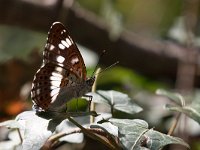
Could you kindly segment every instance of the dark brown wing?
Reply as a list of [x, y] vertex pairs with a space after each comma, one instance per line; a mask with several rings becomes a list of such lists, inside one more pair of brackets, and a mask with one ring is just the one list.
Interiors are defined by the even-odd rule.
[[[33, 83], [32, 84], [31, 97], [34, 103], [41, 108], [45, 110], [48, 109], [49, 105], [54, 101], [55, 101], [58, 94], [60, 90], [61, 81], [63, 80], [63, 75], [65, 75], [65, 70], [60, 67], [58, 67], [49, 63], [44, 66], [41, 67], [37, 72], [34, 77]], [[61, 69], [64, 71], [55, 71], [57, 70]]]
[[34, 77], [31, 93], [31, 97], [34, 103], [41, 108], [45, 110], [49, 108], [50, 104], [54, 102], [59, 94], [60, 90], [63, 86], [71, 86], [78, 82], [86, 79], [86, 70], [84, 62], [82, 57], [76, 45], [73, 41], [69, 35], [69, 33], [65, 27], [59, 22], [54, 22], [49, 31], [48, 36], [47, 43], [43, 55], [44, 56], [43, 60], [43, 64], [41, 68], [37, 71]]
[[55, 63], [55, 64], [60, 66], [66, 69], [71, 71], [78, 76], [78, 78], [86, 80], [86, 68], [82, 57], [76, 45], [71, 38], [67, 29], [59, 22], [54, 22], [49, 31], [47, 42], [44, 52], [44, 62], [45, 64], [49, 62]]

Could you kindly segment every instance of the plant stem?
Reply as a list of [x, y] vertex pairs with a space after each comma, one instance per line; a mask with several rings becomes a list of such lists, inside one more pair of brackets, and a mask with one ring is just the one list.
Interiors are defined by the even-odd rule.
[[179, 119], [181, 115], [181, 113], [178, 113], [178, 114], [172, 124], [167, 134], [168, 135], [172, 135], [178, 123]]
[[[101, 68], [98, 68], [96, 72], [94, 73], [96, 74], [95, 78], [96, 78], [94, 83], [92, 87], [92, 92], [95, 92], [96, 91], [96, 87], [98, 76], [101, 70]], [[93, 102], [91, 102], [90, 111], [94, 111], [95, 109], [95, 103]], [[90, 123], [94, 123], [94, 116], [90, 116]]]
[[17, 130], [20, 140], [21, 145], [23, 141], [21, 133], [18, 127]]
[[107, 146], [111, 149], [113, 150], [118, 149], [120, 148], [118, 147], [119, 148], [114, 147], [114, 145], [109, 144], [99, 136], [86, 129], [73, 119], [69, 116], [67, 116], [68, 120], [74, 124], [81, 129], [84, 134], [91, 138], [95, 140], [97, 140]]

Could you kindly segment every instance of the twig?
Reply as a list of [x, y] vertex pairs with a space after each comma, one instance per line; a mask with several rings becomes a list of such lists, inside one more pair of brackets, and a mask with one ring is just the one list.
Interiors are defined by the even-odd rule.
[[177, 125], [181, 115], [181, 113], [178, 113], [178, 114], [172, 124], [167, 134], [168, 135], [172, 135]]
[[17, 127], [17, 131], [20, 139], [20, 143], [21, 145], [23, 141], [21, 133], [19, 129]]
[[81, 129], [84, 134], [91, 138], [95, 140], [97, 140], [110, 148], [111, 150], [120, 149], [120, 147], [118, 146], [116, 147], [117, 144], [114, 145], [116, 146], [109, 144], [99, 136], [95, 134], [89, 130], [86, 129], [82, 126], [69, 116], [67, 116], [68, 120], [74, 124]]
[[[101, 68], [98, 68], [95, 74], [96, 74], [95, 78], [96, 78], [94, 83], [92, 87], [92, 92], [95, 92], [96, 90], [96, 86], [99, 73], [101, 70]], [[95, 103], [93, 102], [91, 102], [90, 111], [94, 111], [95, 109]], [[90, 123], [94, 123], [94, 116], [90, 116]]]

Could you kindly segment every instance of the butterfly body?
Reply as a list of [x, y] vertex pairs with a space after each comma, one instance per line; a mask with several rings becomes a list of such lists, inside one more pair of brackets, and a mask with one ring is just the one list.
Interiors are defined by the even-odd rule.
[[73, 98], [84, 96], [87, 92], [91, 91], [91, 88], [95, 80], [94, 76], [88, 79], [87, 80], [86, 73], [86, 68], [82, 57], [76, 45], [73, 41], [69, 35], [69, 33], [65, 27], [59, 22], [55, 22], [51, 27], [48, 34], [47, 43], [44, 50], [43, 55], [43, 63], [40, 69], [35, 74], [32, 86], [31, 95], [34, 105], [41, 109], [45, 111], [52, 109], [58, 109], [62, 107], [70, 100]]
[[60, 108], [63, 107], [63, 103], [65, 105], [66, 102], [71, 100], [73, 98], [77, 98], [82, 96], [91, 97], [87, 95], [84, 95], [92, 90], [91, 89], [91, 88], [94, 82], [95, 78], [89, 78], [88, 80], [80, 82], [81, 83], [76, 83], [72, 86], [68, 87], [69, 86], [64, 86], [64, 87], [60, 89], [59, 93], [56, 99], [56, 101], [53, 101], [55, 102], [51, 104], [50, 109], [52, 110], [56, 108]]

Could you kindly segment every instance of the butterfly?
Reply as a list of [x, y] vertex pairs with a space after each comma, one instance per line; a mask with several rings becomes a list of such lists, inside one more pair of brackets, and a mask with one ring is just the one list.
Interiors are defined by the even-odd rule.
[[43, 52], [43, 63], [39, 70], [35, 74], [32, 84], [31, 94], [31, 98], [34, 104], [34, 107], [38, 110], [46, 111], [51, 110], [59, 109], [64, 106], [66, 107], [66, 102], [70, 101], [73, 98], [77, 98], [83, 96], [91, 97], [84, 94], [91, 91], [92, 86], [95, 80], [95, 77], [86, 78], [86, 68], [83, 59], [79, 50], [69, 34], [69, 31], [65, 28], [63, 24], [59, 22], [54, 22], [51, 27], [48, 33], [47, 44], [46, 42], [45, 48]]

